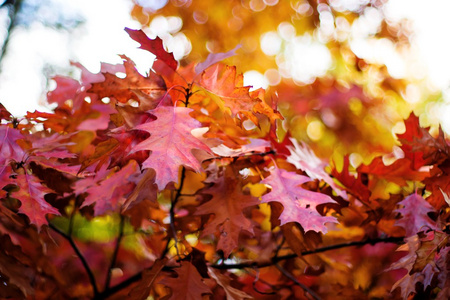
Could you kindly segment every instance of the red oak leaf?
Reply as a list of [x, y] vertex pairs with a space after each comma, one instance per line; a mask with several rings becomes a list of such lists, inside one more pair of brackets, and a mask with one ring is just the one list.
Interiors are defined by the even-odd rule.
[[201, 164], [198, 160], [192, 153], [192, 149], [201, 149], [211, 154], [211, 149], [191, 134], [192, 129], [201, 128], [201, 123], [194, 119], [189, 114], [193, 109], [181, 107], [159, 107], [149, 112], [158, 118], [156, 120], [139, 125], [135, 129], [143, 130], [149, 132], [151, 136], [133, 148], [131, 153], [143, 150], [152, 150], [150, 157], [145, 160], [143, 164], [143, 168], [153, 168], [156, 172], [156, 178], [155, 182], [160, 190], [164, 189], [169, 182], [178, 182], [178, 177], [179, 167], [183, 166], [191, 168], [197, 172], [202, 170]]
[[371, 194], [367, 186], [363, 184], [361, 176], [359, 174], [355, 177], [349, 173], [349, 165], [350, 167], [349, 159], [348, 155], [344, 157], [344, 162], [342, 171], [338, 172], [334, 167], [332, 171], [331, 175], [335, 178], [345, 187], [348, 192], [352, 194], [356, 197], [361, 201], [365, 203], [368, 203]]
[[261, 102], [261, 100], [250, 96], [249, 89], [251, 87], [243, 87], [243, 74], [236, 75], [236, 67], [233, 67], [221, 65], [217, 65], [217, 67], [209, 69], [203, 73], [199, 85], [212, 95], [212, 98], [223, 111], [225, 106], [231, 110], [231, 116], [234, 117], [239, 114], [250, 117], [252, 111], [255, 105]]
[[253, 299], [253, 297], [252, 297], [243, 291], [240, 290], [231, 286], [230, 281], [231, 283], [231, 278], [226, 274], [221, 273], [220, 271], [212, 268], [208, 268], [208, 273], [212, 278], [216, 280], [217, 284], [221, 286], [224, 290], [226, 294], [228, 300], [236, 300], [249, 299]]
[[401, 149], [405, 152], [405, 157], [411, 160], [413, 168], [416, 170], [427, 164], [433, 164], [441, 162], [450, 156], [450, 147], [445, 139], [444, 134], [441, 128], [439, 128], [439, 136], [435, 139], [429, 132], [429, 128], [424, 128], [420, 126], [419, 118], [412, 113], [411, 113], [408, 119], [404, 121], [406, 130], [403, 134], [398, 134], [399, 141], [402, 143]]
[[172, 292], [170, 297], [168, 300], [174, 299], [175, 300], [183, 299], [190, 300], [195, 300], [202, 299], [202, 295], [211, 293], [210, 288], [203, 282], [200, 274], [197, 270], [196, 267], [189, 262], [185, 261], [181, 261], [181, 267], [177, 268], [173, 268], [178, 276], [176, 277], [166, 277], [162, 279], [159, 283], [163, 284], [169, 287]]
[[15, 129], [3, 124], [0, 124], [0, 175], [4, 167], [9, 164], [11, 160], [19, 162], [24, 158], [24, 152], [21, 147], [17, 144], [17, 140], [24, 138], [19, 130]]
[[287, 159], [287, 161], [293, 164], [298, 168], [306, 172], [308, 176], [313, 179], [317, 179], [322, 180], [328, 184], [335, 191], [337, 195], [343, 197], [341, 198], [347, 199], [347, 194], [343, 190], [339, 188], [327, 172], [323, 169], [329, 164], [317, 157], [311, 149], [305, 144], [300, 145], [295, 139], [291, 138], [291, 141], [295, 147], [289, 146], [286, 147], [290, 150], [291, 154]]
[[399, 246], [398, 251], [406, 251], [409, 253], [391, 265], [386, 271], [405, 268], [408, 272], [405, 276], [396, 282], [392, 287], [391, 291], [394, 291], [397, 287], [401, 287], [401, 292], [403, 299], [407, 299], [410, 294], [416, 292], [416, 283], [421, 282], [425, 288], [430, 285], [435, 273], [439, 272], [434, 263], [428, 264], [419, 272], [414, 271], [413, 268], [416, 263], [418, 258], [417, 254], [423, 243], [430, 240], [430, 237], [433, 241], [433, 232], [429, 232], [428, 234], [421, 238], [417, 235], [415, 235], [405, 238], [406, 244]]
[[129, 28], [125, 28], [125, 30], [130, 36], [130, 37], [141, 45], [139, 48], [146, 50], [154, 54], [158, 60], [160, 60], [168, 66], [175, 71], [177, 69], [178, 63], [175, 59], [172, 53], [169, 53], [164, 49], [162, 40], [158, 37], [152, 40], [141, 30], [134, 30]]
[[[86, 183], [82, 181], [77, 182], [75, 189], [79, 191], [85, 188], [85, 191], [88, 195], [82, 205], [82, 207], [90, 205], [95, 203], [95, 215], [101, 215], [109, 211], [117, 211], [125, 201], [127, 196], [132, 192], [135, 185], [127, 179], [138, 172], [138, 164], [133, 160], [127, 165], [116, 172], [111, 172], [103, 181], [101, 177], [98, 176], [90, 182], [95, 184], [86, 187]], [[102, 181], [95, 182], [98, 179]]]
[[213, 186], [205, 189], [202, 193], [214, 195], [211, 200], [197, 207], [195, 215], [201, 215], [214, 214], [214, 218], [206, 226], [202, 235], [209, 235], [219, 232], [219, 237], [217, 249], [223, 250], [225, 257], [228, 257], [233, 250], [238, 246], [238, 240], [241, 230], [245, 230], [253, 234], [252, 222], [243, 215], [243, 210], [248, 207], [258, 205], [259, 201], [255, 198], [251, 196], [243, 194], [241, 187], [238, 182], [234, 177], [226, 176], [221, 176]]
[[11, 120], [12, 118], [12, 116], [10, 112], [3, 106], [4, 105], [0, 103], [0, 120], [4, 119], [5, 120]]
[[39, 231], [42, 225], [48, 224], [46, 218], [46, 214], [51, 214], [60, 215], [59, 211], [44, 200], [44, 195], [52, 192], [52, 190], [42, 185], [39, 180], [32, 175], [26, 173], [18, 175], [15, 182], [19, 187], [19, 191], [13, 193], [13, 196], [22, 202], [18, 212], [24, 214], [30, 219], [30, 223], [36, 225]]
[[421, 181], [430, 175], [428, 171], [421, 172], [413, 170], [411, 165], [411, 161], [405, 158], [396, 160], [395, 162], [389, 165], [385, 165], [381, 157], [377, 157], [368, 165], [360, 165], [357, 169], [358, 173], [372, 174], [379, 178], [387, 180], [395, 183], [402, 186], [407, 185], [406, 180], [415, 181]]
[[397, 220], [395, 224], [404, 228], [408, 237], [414, 235], [423, 230], [438, 229], [435, 222], [429, 218], [428, 213], [434, 211], [433, 207], [424, 199], [418, 194], [414, 193], [402, 200], [399, 204], [405, 207], [395, 210], [403, 216], [401, 219]]
[[123, 55], [120, 57], [124, 60], [124, 64], [126, 76], [125, 78], [120, 78], [114, 74], [104, 73], [105, 80], [102, 82], [93, 83], [88, 92], [97, 94], [100, 98], [109, 97], [113, 97], [118, 101], [122, 103], [127, 103], [130, 98], [140, 102], [140, 107], [143, 111], [155, 108], [165, 94], [166, 88], [164, 80], [152, 71], [148, 77], [142, 76], [137, 70], [133, 61]]
[[335, 202], [332, 198], [324, 194], [319, 193], [303, 189], [300, 185], [312, 180], [308, 177], [287, 171], [274, 166], [271, 170], [271, 175], [260, 182], [271, 186], [272, 190], [268, 193], [262, 196], [262, 202], [265, 203], [275, 201], [280, 203], [285, 207], [279, 218], [281, 225], [291, 222], [296, 222], [300, 224], [306, 232], [310, 230], [326, 233], [328, 228], [324, 225], [327, 222], [338, 223], [335, 217], [320, 215], [316, 209], [317, 205], [326, 203]]

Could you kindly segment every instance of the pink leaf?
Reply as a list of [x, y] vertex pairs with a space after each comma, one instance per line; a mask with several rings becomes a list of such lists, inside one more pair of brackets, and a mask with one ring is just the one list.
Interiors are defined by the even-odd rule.
[[39, 231], [42, 225], [48, 224], [45, 215], [50, 214], [60, 215], [59, 211], [44, 200], [44, 195], [53, 191], [42, 185], [38, 179], [31, 175], [25, 173], [22, 175], [18, 175], [16, 182], [15, 182], [20, 188], [18, 192], [13, 193], [14, 197], [21, 201], [21, 206], [19, 209], [19, 213], [25, 214], [30, 219], [30, 223], [36, 225]]
[[164, 189], [169, 182], [178, 182], [178, 173], [180, 166], [185, 166], [199, 172], [202, 170], [201, 164], [191, 151], [194, 149], [200, 149], [209, 153], [212, 151], [205, 144], [191, 134], [192, 129], [201, 127], [201, 123], [189, 116], [192, 109], [181, 107], [159, 107], [148, 112], [157, 117], [156, 120], [137, 126], [136, 129], [143, 130], [149, 132], [151, 136], [133, 148], [131, 153], [143, 150], [152, 150], [150, 157], [144, 161], [143, 168], [153, 168], [156, 172], [156, 178], [155, 182], [160, 190]]
[[262, 196], [262, 202], [266, 203], [274, 201], [281, 203], [284, 209], [280, 216], [281, 225], [291, 222], [297, 222], [304, 228], [305, 232], [311, 230], [326, 233], [328, 228], [323, 223], [330, 222], [337, 223], [337, 219], [334, 217], [320, 215], [316, 209], [317, 205], [335, 201], [327, 195], [303, 189], [300, 185], [311, 180], [310, 178], [275, 167], [271, 168], [271, 175], [261, 181], [261, 183], [271, 185], [272, 191], [267, 194]]
[[412, 236], [416, 234], [421, 231], [431, 229], [438, 229], [435, 222], [429, 218], [428, 213], [434, 211], [433, 207], [424, 199], [418, 194], [414, 193], [398, 203], [404, 207], [396, 210], [396, 212], [400, 213], [403, 217], [396, 221], [395, 225], [399, 226], [404, 228], [406, 232], [406, 236]]

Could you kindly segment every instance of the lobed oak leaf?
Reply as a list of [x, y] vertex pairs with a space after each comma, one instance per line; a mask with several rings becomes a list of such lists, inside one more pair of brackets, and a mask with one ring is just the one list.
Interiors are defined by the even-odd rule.
[[[385, 165], [381, 157], [375, 157], [369, 165], [361, 165], [357, 168], [357, 172], [360, 173], [372, 174], [379, 178], [387, 180], [395, 183], [401, 186], [407, 185], [406, 180], [415, 181], [421, 181], [430, 175], [428, 171], [417, 171], [412, 169], [411, 162], [410, 160], [405, 158], [396, 160], [395, 162], [389, 165]], [[372, 182], [370, 184], [374, 185]]]
[[211, 153], [211, 149], [198, 139], [192, 135], [191, 131], [196, 128], [200, 128], [202, 124], [188, 114], [192, 111], [192, 109], [181, 107], [159, 107], [149, 112], [158, 119], [136, 126], [135, 129], [142, 130], [149, 132], [151, 136], [134, 147], [130, 153], [132, 153], [143, 150], [151, 150], [151, 154], [143, 163], [143, 168], [153, 168], [156, 172], [156, 178], [155, 182], [160, 190], [164, 189], [169, 182], [178, 182], [178, 174], [180, 166], [184, 166], [192, 169], [199, 173], [202, 169], [201, 164], [191, 151], [197, 149]]
[[296, 222], [300, 224], [306, 232], [310, 230], [318, 232], [327, 233], [327, 228], [324, 224], [328, 222], [335, 223], [339, 221], [334, 217], [320, 215], [316, 209], [317, 205], [326, 203], [335, 202], [332, 198], [324, 194], [303, 189], [300, 185], [311, 180], [311, 178], [281, 169], [275, 166], [271, 168], [269, 176], [260, 182], [269, 185], [272, 189], [270, 192], [262, 196], [262, 202], [267, 203], [275, 201], [281, 203], [284, 209], [280, 216], [280, 226], [290, 222]]
[[142, 300], [147, 299], [155, 281], [160, 274], [162, 270], [167, 262], [167, 258], [163, 258], [165, 259], [156, 260], [150, 269], [143, 270], [142, 278], [141, 282], [130, 291], [128, 300], [129, 299], [133, 300], [136, 299]]
[[231, 286], [230, 281], [231, 283], [231, 278], [227, 275], [220, 272], [222, 271], [211, 268], [208, 268], [208, 273], [217, 283], [219, 285], [223, 288], [226, 294], [227, 300], [232, 300], [254, 299], [254, 298], [243, 291], [242, 291]]
[[362, 182], [362, 178], [359, 173], [355, 176], [357, 177], [353, 176], [349, 173], [349, 168], [350, 164], [348, 154], [344, 158], [343, 168], [341, 172], [338, 172], [336, 168], [332, 169], [331, 175], [335, 178], [345, 187], [348, 192], [356, 197], [364, 203], [368, 203], [371, 193], [367, 186]]
[[[434, 261], [436, 255], [432, 255], [427, 258], [430, 247], [426, 245], [424, 249], [421, 249], [425, 243], [435, 240], [433, 232], [429, 232], [423, 236], [415, 235], [405, 238], [406, 244], [399, 246], [398, 251], [406, 251], [409, 253], [391, 265], [386, 271], [394, 270], [404, 268], [409, 272], [393, 285], [391, 291], [394, 291], [397, 287], [401, 287], [401, 294], [404, 299], [408, 299], [408, 296], [412, 293], [416, 293], [416, 284], [420, 282], [423, 284], [425, 290], [430, 284], [435, 274], [439, 272]], [[428, 261], [421, 266], [420, 270], [418, 270], [416, 265], [419, 260], [424, 260], [424, 259]], [[437, 248], [433, 249], [437, 251]]]
[[433, 230], [438, 229], [435, 221], [432, 220], [427, 214], [434, 211], [434, 209], [424, 198], [415, 193], [410, 195], [400, 202], [398, 203], [404, 207], [394, 211], [401, 214], [402, 218], [398, 219], [395, 223], [396, 226], [399, 226], [404, 228], [406, 232], [406, 236], [409, 237], [414, 235], [421, 231], [428, 230]]
[[87, 206], [95, 203], [94, 212], [95, 210], [95, 216], [101, 215], [109, 211], [117, 211], [124, 203], [126, 198], [133, 190], [135, 185], [127, 179], [138, 172], [138, 164], [133, 160], [117, 172], [109, 172], [108, 176], [104, 179], [98, 175], [103, 172], [98, 173], [95, 179], [90, 182], [92, 183], [86, 183], [82, 181], [78, 181], [75, 185], [75, 190], [79, 191], [84, 190], [88, 195], [83, 203], [81, 207]]
[[178, 268], [174, 268], [174, 269], [178, 277], [166, 277], [162, 279], [159, 283], [163, 284], [170, 288], [172, 292], [168, 300], [180, 300], [178, 299], [195, 300], [202, 299], [202, 294], [210, 294], [211, 292], [210, 288], [203, 282], [200, 274], [194, 265], [189, 262], [185, 261], [180, 261], [181, 266]]
[[156, 56], [157, 60], [161, 60], [163, 62], [174, 71], [177, 69], [178, 63], [174, 58], [173, 53], [169, 53], [164, 49], [162, 40], [158, 36], [154, 39], [150, 39], [142, 30], [134, 30], [129, 28], [125, 28], [125, 30], [130, 36], [130, 37], [141, 45], [139, 48], [146, 50], [152, 53]]
[[429, 128], [424, 128], [420, 126], [419, 118], [412, 113], [411, 113], [409, 117], [404, 121], [406, 130], [403, 134], [397, 134], [399, 140], [402, 144], [401, 149], [405, 152], [405, 157], [411, 160], [413, 168], [416, 170], [425, 165], [430, 164], [435, 164], [441, 162], [449, 157], [450, 157], [450, 147], [445, 138], [441, 127], [439, 127], [439, 134], [437, 138], [434, 138], [429, 132]]
[[13, 117], [11, 113], [5, 108], [3, 104], [0, 103], [0, 121], [4, 119], [5, 120], [11, 120]]
[[203, 190], [202, 193], [213, 195], [212, 199], [196, 208], [195, 215], [203, 215], [214, 214], [213, 220], [208, 222], [203, 231], [203, 235], [215, 234], [219, 231], [219, 237], [216, 249], [224, 251], [224, 257], [228, 257], [233, 250], [238, 246], [239, 233], [243, 230], [253, 233], [252, 222], [243, 215], [243, 210], [248, 207], [258, 205], [259, 201], [252, 196], [243, 194], [240, 186], [238, 182], [235, 178], [227, 176], [221, 176], [213, 186]]
[[25, 152], [17, 143], [17, 141], [24, 138], [19, 130], [15, 129], [3, 124], [0, 124], [0, 174], [2, 173], [5, 166], [9, 164], [10, 160], [11, 161], [21, 162], [24, 157]]
[[202, 74], [199, 84], [203, 89], [212, 95], [212, 98], [223, 111], [225, 106], [230, 109], [232, 118], [239, 115], [251, 116], [255, 105], [261, 102], [261, 99], [251, 97], [249, 91], [249, 87], [243, 87], [243, 74], [236, 75], [236, 67], [230, 66], [219, 65], [213, 69], [210, 69], [202, 73]]
[[303, 142], [301, 146], [295, 139], [291, 138], [290, 139], [293, 145], [294, 146], [287, 146], [291, 153], [286, 160], [291, 163], [301, 170], [305, 171], [310, 178], [322, 180], [328, 184], [336, 193], [336, 194], [344, 199], [347, 199], [347, 195], [345, 191], [338, 187], [329, 174], [325, 172], [325, 167], [329, 164], [316, 156], [309, 146], [304, 143]]
[[121, 78], [114, 74], [104, 73], [105, 80], [102, 82], [93, 83], [88, 92], [96, 94], [101, 98], [108, 97], [113, 97], [121, 103], [127, 103], [131, 98], [139, 102], [142, 111], [153, 109], [159, 104], [166, 91], [166, 86], [164, 80], [154, 72], [150, 72], [149, 77], [142, 76], [137, 70], [133, 61], [124, 55], [120, 55], [124, 62], [126, 76], [125, 78]]
[[14, 183], [19, 187], [19, 191], [13, 193], [14, 197], [21, 201], [21, 205], [18, 212], [24, 214], [29, 218], [31, 224], [35, 224], [40, 231], [42, 225], [48, 224], [46, 216], [48, 214], [60, 215], [59, 211], [44, 200], [45, 194], [52, 193], [53, 191], [42, 185], [40, 181], [32, 175], [30, 175], [26, 173], [17, 175], [17, 178]]

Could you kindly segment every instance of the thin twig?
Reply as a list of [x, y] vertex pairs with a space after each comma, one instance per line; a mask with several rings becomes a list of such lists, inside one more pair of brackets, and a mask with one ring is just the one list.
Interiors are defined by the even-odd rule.
[[[394, 243], [398, 244], [403, 242], [404, 237], [386, 237], [388, 238], [367, 239], [369, 240], [351, 242], [340, 244], [333, 245], [315, 249], [316, 250], [305, 251], [301, 253], [303, 256], [327, 251], [337, 249], [353, 246], [360, 246], [368, 244], [372, 244], [373, 245], [381, 242], [386, 243]], [[297, 257], [296, 253], [283, 256], [275, 257], [269, 262], [258, 263], [256, 262], [236, 264], [211, 264], [208, 266], [218, 269], [232, 269], [257, 268], [262, 268], [271, 266], [281, 261]], [[114, 294], [134, 283], [138, 281], [142, 278], [142, 271], [141, 271], [109, 289], [102, 294], [105, 298]], [[165, 269], [169, 269], [169, 267], [165, 267]]]
[[293, 275], [283, 268], [278, 264], [275, 264], [275, 265], [280, 272], [291, 280], [297, 285], [299, 286], [307, 293], [316, 300], [321, 300], [320, 296], [318, 295], [312, 290], [307, 286], [297, 280]]
[[94, 295], [94, 298], [97, 298], [99, 294], [96, 283], [95, 277], [86, 260], [76, 245], [74, 241], [71, 236], [68, 235], [55, 226], [53, 224], [49, 223], [49, 227], [68, 241], [76, 254], [80, 260], [89, 278], [91, 286], [92, 286]]
[[177, 234], [175, 226], [175, 207], [180, 197], [182, 188], [183, 188], [184, 183], [186, 174], [186, 168], [182, 167], [180, 183], [179, 187], [176, 192], [175, 198], [172, 201], [170, 211], [170, 225], [172, 232], [174, 240], [175, 250], [176, 248], [177, 256], [179, 257], [180, 255], [178, 247], [178, 243]]
[[[386, 238], [381, 238], [371, 239], [360, 241], [356, 241], [333, 245], [327, 246], [313, 250], [309, 250], [301, 252], [302, 256], [319, 253], [342, 248], [354, 246], [360, 246], [370, 244], [374, 245], [381, 242], [386, 243], [402, 243], [405, 237], [388, 237]], [[214, 264], [210, 266], [217, 269], [232, 269], [255, 268], [255, 267], [262, 268], [271, 266], [281, 261], [297, 257], [297, 254], [294, 253], [282, 256], [277, 256], [273, 257], [271, 261], [261, 262], [252, 262], [232, 264]]]
[[118, 253], [120, 246], [121, 241], [123, 237], [125, 219], [123, 215], [120, 215], [119, 232], [114, 249], [107, 275], [104, 287], [105, 292], [108, 288], [109, 288], [112, 274], [112, 270], [114, 267], [116, 263]]

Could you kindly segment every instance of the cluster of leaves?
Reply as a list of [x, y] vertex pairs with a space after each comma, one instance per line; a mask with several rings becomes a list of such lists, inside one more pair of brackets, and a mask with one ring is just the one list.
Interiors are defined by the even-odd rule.
[[[152, 70], [144, 76], [139, 73], [131, 59], [122, 55], [123, 65], [102, 64], [101, 73], [93, 74], [79, 64], [81, 80], [56, 76], [57, 88], [48, 94], [48, 101], [57, 105], [52, 113], [34, 112], [19, 121], [1, 107], [0, 144], [0, 230], [2, 245], [0, 252], [1, 297], [48, 299], [52, 298], [143, 299], [150, 297], [168, 299], [275, 299], [342, 296], [356, 298], [407, 298], [411, 295], [448, 299], [449, 295], [450, 244], [448, 240], [450, 216], [450, 146], [442, 131], [435, 137], [419, 125], [419, 119], [412, 113], [405, 122], [406, 131], [398, 137], [401, 155], [375, 157], [370, 164], [352, 167], [348, 155], [340, 163], [318, 158], [308, 146], [292, 138], [289, 131], [279, 138], [279, 120], [283, 119], [275, 103], [262, 89], [250, 91], [234, 67], [220, 63], [235, 52], [212, 54], [202, 63], [179, 66], [172, 54], [165, 51], [161, 39], [149, 39], [143, 31], [126, 29], [131, 37], [156, 56]], [[113, 226], [103, 236], [94, 233], [102, 223]]]
[[[227, 61], [239, 67], [240, 72], [254, 71], [280, 79], [271, 82], [266, 91], [279, 99], [279, 109], [285, 118], [294, 138], [308, 142], [319, 156], [341, 156], [347, 153], [358, 153], [367, 164], [377, 154], [390, 152], [396, 142], [391, 133], [392, 127], [408, 115], [411, 108], [403, 99], [409, 81], [402, 78], [393, 78], [385, 65], [372, 59], [359, 56], [354, 53], [355, 46], [351, 43], [361, 38], [361, 31], [367, 32], [363, 39], [378, 44], [382, 42], [407, 53], [409, 42], [409, 21], [395, 21], [385, 18], [384, 6], [388, 0], [353, 1], [307, 0], [278, 1], [274, 0], [237, 0], [208, 2], [185, 0], [173, 0], [153, 2], [133, 0], [134, 5], [131, 15], [151, 32], [161, 34], [163, 39], [169, 43], [183, 35], [193, 48], [183, 59], [187, 64], [205, 60], [208, 54], [226, 51], [240, 45], [239, 54]], [[307, 45], [316, 43], [326, 47], [332, 61], [330, 69], [312, 82], [299, 82], [292, 78], [295, 66], [290, 67], [293, 53], [303, 53], [300, 49], [293, 51], [299, 41]], [[273, 43], [278, 52], [267, 53], [263, 51], [262, 41], [266, 35], [274, 37]], [[380, 21], [376, 28], [368, 30], [364, 25], [369, 19], [374, 25], [374, 14]], [[180, 25], [176, 28], [166, 33], [161, 27], [172, 22]], [[320, 58], [308, 55], [305, 50], [305, 56], [319, 63]], [[299, 65], [297, 69], [308, 68], [308, 65]], [[309, 131], [314, 128], [318, 133], [311, 135]], [[361, 30], [352, 31], [359, 26]]]

